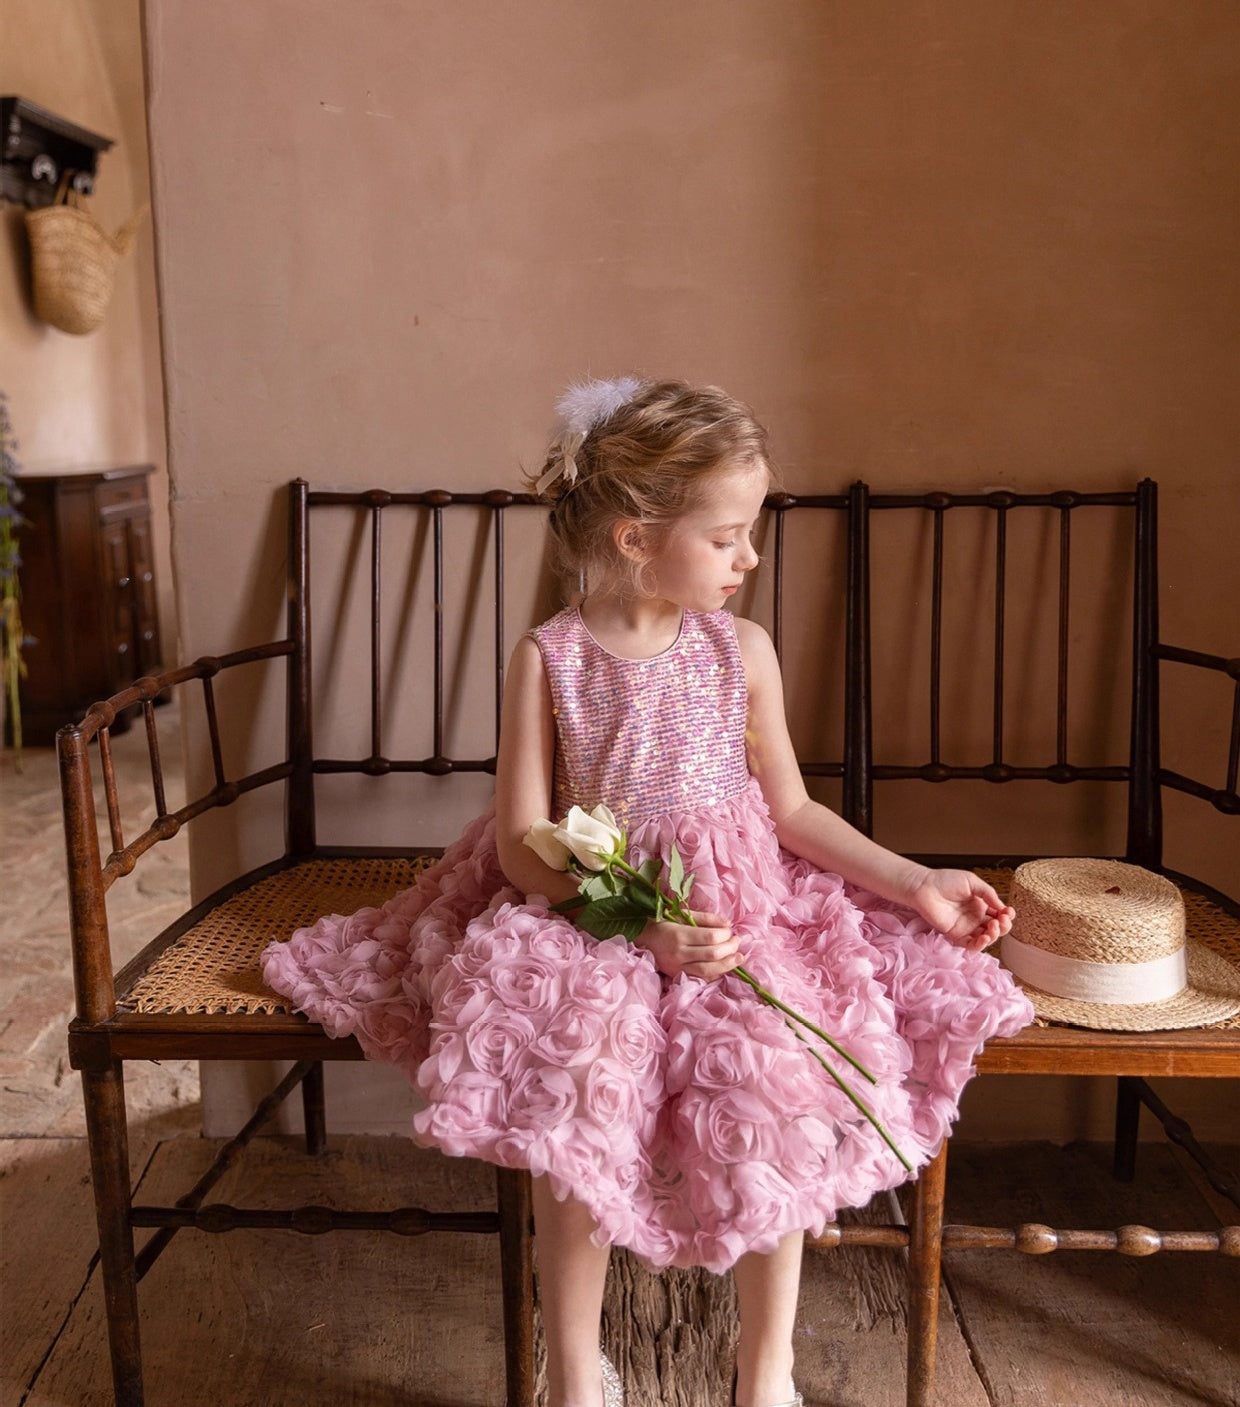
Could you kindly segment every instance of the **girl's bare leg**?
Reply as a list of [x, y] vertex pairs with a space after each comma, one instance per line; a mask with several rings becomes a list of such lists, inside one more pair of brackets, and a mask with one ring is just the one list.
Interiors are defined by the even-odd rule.
[[535, 1229], [535, 1247], [540, 1306], [547, 1347], [548, 1407], [600, 1407], [603, 1402], [600, 1360], [600, 1323], [609, 1249], [596, 1247], [590, 1239], [596, 1225], [585, 1207], [577, 1200], [558, 1201], [553, 1197], [546, 1177], [535, 1177], [532, 1182]]
[[783, 1238], [771, 1254], [750, 1253], [742, 1257], [733, 1268], [741, 1322], [738, 1347], [736, 1403], [741, 1407], [770, 1407], [792, 1401], [792, 1337], [797, 1307], [804, 1233], [794, 1232]]

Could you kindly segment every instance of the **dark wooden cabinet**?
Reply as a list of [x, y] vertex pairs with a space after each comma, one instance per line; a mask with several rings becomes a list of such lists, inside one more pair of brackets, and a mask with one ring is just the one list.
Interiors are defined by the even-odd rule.
[[23, 623], [32, 642], [24, 652], [27, 674], [21, 685], [23, 740], [31, 745], [50, 745], [59, 726], [80, 718], [87, 706], [161, 666], [148, 485], [153, 466], [143, 465], [99, 471], [22, 476], [21, 582]]

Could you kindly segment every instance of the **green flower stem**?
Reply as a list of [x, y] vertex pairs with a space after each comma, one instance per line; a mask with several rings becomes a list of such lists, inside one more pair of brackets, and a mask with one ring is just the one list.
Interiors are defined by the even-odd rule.
[[[878, 1080], [866, 1067], [843, 1048], [830, 1035], [778, 999], [741, 965], [730, 972], [749, 985], [765, 1003], [779, 1010], [785, 1017], [802, 1025], [822, 1040], [839, 1056], [855, 1069], [870, 1083], [876, 1085]], [[612, 856], [610, 863], [631, 878], [663, 898], [673, 916], [686, 925], [698, 927], [690, 911], [686, 909], [679, 897], [664, 895], [621, 856]]]
[[663, 895], [658, 886], [652, 884], [634, 867], [622, 856], [617, 853], [604, 857], [607, 869], [618, 869], [653, 893], [662, 895], [666, 902], [670, 903], [678, 914], [686, 913], [678, 896]]
[[809, 1043], [805, 1036], [790, 1026], [794, 1035], [805, 1044], [810, 1055], [818, 1061], [848, 1099], [869, 1121], [908, 1172], [914, 1172], [913, 1166], [892, 1138], [874, 1113], [846, 1082]]
[[[809, 1041], [798, 1025], [810, 1031], [873, 1085], [878, 1083], [876, 1077], [837, 1043], [831, 1036], [777, 998], [741, 965], [730, 972], [751, 987], [761, 1001], [779, 1011], [784, 1017], [785, 1023], [818, 1062], [849, 1101], [864, 1115], [908, 1172], [913, 1172], [913, 1166], [869, 1107]], [[610, 877], [617, 871], [655, 897], [655, 914], [666, 914], [684, 925], [699, 927], [679, 893], [666, 893], [626, 860], [623, 854], [624, 842], [621, 838], [619, 850], [599, 857], [603, 862], [603, 869]], [[573, 867], [582, 872], [587, 868], [574, 860]]]
[[[782, 1002], [765, 988], [743, 967], [743, 966], [732, 969], [730, 974], [739, 978], [750, 986], [764, 1002], [778, 1010], [792, 1021], [799, 1023], [821, 1039], [837, 1054], [861, 1074], [870, 1084], [877, 1085], [877, 1078], [859, 1061], [838, 1044], [831, 1036]], [[793, 1032], [803, 1039], [799, 1032]]]

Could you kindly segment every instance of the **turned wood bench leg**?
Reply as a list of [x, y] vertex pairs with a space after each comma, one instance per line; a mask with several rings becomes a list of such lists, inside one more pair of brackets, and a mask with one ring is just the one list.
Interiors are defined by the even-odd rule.
[[302, 1082], [302, 1098], [306, 1149], [308, 1154], [317, 1155], [323, 1153], [326, 1147], [326, 1128], [324, 1082], [324, 1071], [322, 1062], [316, 1062], [307, 1072]]
[[909, 1310], [907, 1364], [907, 1407], [929, 1407], [933, 1404], [947, 1149], [946, 1139], [935, 1157], [922, 1170], [914, 1185], [909, 1233]]
[[116, 1407], [142, 1407], [143, 1396], [134, 1241], [130, 1218], [131, 1190], [122, 1064], [116, 1061], [107, 1069], [82, 1071], [84, 1104], [92, 1173]]
[[1113, 1175], [1118, 1181], [1130, 1182], [1134, 1180], [1141, 1104], [1141, 1081], [1138, 1077], [1120, 1076], [1117, 1080], [1115, 1130], [1113, 1161]]
[[500, 1227], [501, 1275], [503, 1302], [507, 1407], [534, 1407], [534, 1285], [532, 1243], [532, 1197], [529, 1172], [496, 1167], [496, 1185]]

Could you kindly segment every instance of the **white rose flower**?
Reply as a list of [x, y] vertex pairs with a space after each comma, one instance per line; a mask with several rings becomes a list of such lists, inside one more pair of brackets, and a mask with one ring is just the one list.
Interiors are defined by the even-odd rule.
[[563, 871], [567, 869], [570, 853], [566, 845], [561, 843], [556, 837], [556, 823], [546, 819], [539, 819], [533, 823], [523, 838], [523, 843], [533, 850], [552, 870]]
[[606, 805], [600, 804], [588, 815], [580, 806], [573, 806], [565, 818], [553, 831], [554, 839], [569, 850], [579, 863], [591, 871], [600, 872], [606, 868], [605, 860], [620, 851], [623, 840], [623, 833], [614, 815]]

